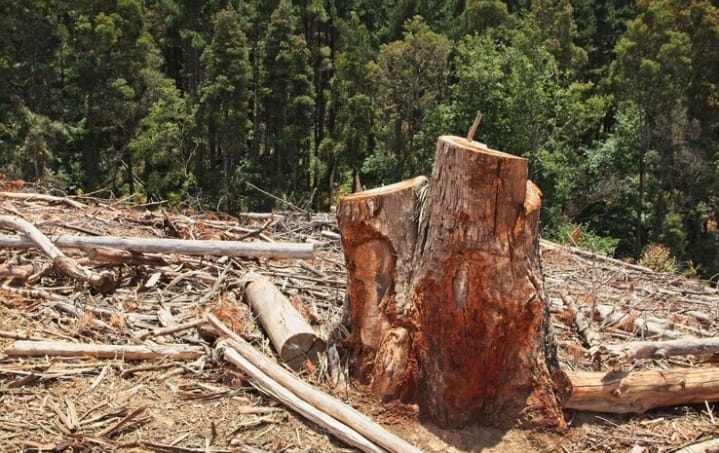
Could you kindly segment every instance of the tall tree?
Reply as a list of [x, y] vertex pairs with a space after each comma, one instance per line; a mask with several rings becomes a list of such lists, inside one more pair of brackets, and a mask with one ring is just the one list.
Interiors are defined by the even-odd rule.
[[[219, 193], [223, 208], [228, 211], [233, 207], [233, 200], [237, 191], [232, 190], [233, 178], [241, 171], [239, 167], [245, 160], [250, 128], [248, 110], [250, 98], [250, 90], [251, 70], [248, 53], [248, 42], [243, 29], [243, 16], [230, 5], [215, 15], [213, 38], [200, 59], [205, 69], [205, 78], [199, 89], [200, 98], [196, 118], [197, 127], [203, 132], [199, 138], [199, 148], [196, 155], [195, 173], [204, 187], [212, 188], [214, 181], [220, 181], [219, 191], [210, 190], [211, 195]], [[216, 162], [221, 162], [221, 166], [217, 166]]]
[[282, 0], [272, 14], [264, 40], [263, 57], [263, 83], [261, 97], [261, 125], [264, 145], [263, 149], [265, 160], [268, 165], [264, 170], [272, 175], [273, 186], [286, 194], [295, 191], [307, 191], [310, 184], [310, 163], [312, 147], [313, 116], [315, 99], [310, 62], [311, 55], [304, 36], [298, 32], [298, 16], [289, 0]]
[[448, 38], [432, 30], [419, 15], [405, 22], [403, 39], [381, 46], [374, 71], [376, 80], [376, 102], [381, 106], [382, 124], [386, 125], [383, 132], [383, 148], [380, 152], [388, 153], [395, 159], [397, 164], [392, 176], [397, 179], [416, 173], [421, 164], [418, 160], [415, 137], [421, 128], [425, 113], [440, 103], [446, 95], [446, 85], [449, 72], [448, 57], [453, 45]]

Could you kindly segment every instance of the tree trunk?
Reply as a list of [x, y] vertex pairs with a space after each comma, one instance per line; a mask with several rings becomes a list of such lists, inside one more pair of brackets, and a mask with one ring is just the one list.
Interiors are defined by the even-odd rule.
[[400, 396], [416, 399], [423, 414], [443, 427], [457, 427], [473, 421], [502, 427], [519, 422], [537, 427], [564, 427], [564, 420], [552, 387], [549, 369], [557, 367], [539, 268], [538, 235], [540, 192], [527, 178], [527, 160], [496, 151], [462, 138], [445, 136], [439, 139], [429, 192], [413, 180], [344, 197], [337, 210], [348, 269], [348, 289], [355, 337], [366, 347], [378, 348], [372, 373], [374, 391], [384, 399]]

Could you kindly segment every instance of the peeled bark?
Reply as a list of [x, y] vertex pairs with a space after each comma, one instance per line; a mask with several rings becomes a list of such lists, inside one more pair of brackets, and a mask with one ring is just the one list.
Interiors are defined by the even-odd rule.
[[538, 228], [541, 192], [527, 179], [527, 160], [496, 151], [459, 137], [440, 137], [429, 191], [424, 180], [416, 179], [342, 198], [337, 212], [348, 269], [348, 288], [354, 332], [364, 347], [377, 350], [370, 375], [376, 395], [388, 399], [400, 396], [418, 401], [422, 413], [441, 426], [456, 427], [471, 422], [504, 426], [519, 422], [535, 426], [564, 427], [564, 420], [554, 393], [549, 369], [557, 365], [549, 329], [548, 316], [539, 269]]

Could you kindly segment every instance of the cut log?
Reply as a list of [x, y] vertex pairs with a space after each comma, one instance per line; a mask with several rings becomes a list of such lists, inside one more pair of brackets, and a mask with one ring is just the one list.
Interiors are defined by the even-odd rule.
[[348, 272], [348, 288], [354, 333], [365, 347], [378, 349], [372, 372], [374, 391], [384, 398], [399, 396], [416, 399], [423, 414], [442, 427], [457, 427], [473, 421], [502, 427], [520, 422], [535, 427], [565, 427], [565, 422], [549, 375], [557, 366], [539, 269], [538, 228], [541, 192], [527, 179], [527, 161], [461, 138], [444, 136], [439, 139], [429, 191], [422, 178], [342, 198], [337, 210]]
[[[60, 248], [76, 248], [85, 250], [98, 247], [106, 247], [127, 250], [134, 252], [159, 253], [177, 253], [189, 255], [228, 256], [255, 258], [297, 259], [307, 259], [313, 257], [313, 245], [301, 243], [271, 243], [207, 240], [156, 239], [152, 238], [128, 238], [107, 236], [103, 237], [68, 236], [64, 235], [53, 238], [53, 243]], [[36, 245], [27, 236], [16, 236], [0, 235], [0, 247], [15, 248], [29, 248]]]
[[250, 272], [244, 275], [242, 279], [245, 284], [245, 295], [249, 304], [258, 318], [283, 362], [295, 370], [299, 370], [307, 359], [317, 363], [319, 359], [319, 354], [325, 350], [325, 343], [317, 334], [290, 302], [269, 279], [259, 274]]
[[719, 401], [719, 368], [688, 368], [684, 369], [654, 370], [630, 372], [614, 371], [608, 373], [600, 372], [566, 371], [558, 374], [562, 404], [564, 408], [585, 411], [616, 413], [642, 413], [652, 408]]
[[127, 345], [64, 343], [48, 341], [17, 341], [3, 351], [9, 356], [52, 356], [61, 357], [88, 356], [100, 359], [141, 360], [193, 360], [203, 355], [204, 351], [201, 347], [182, 345]]

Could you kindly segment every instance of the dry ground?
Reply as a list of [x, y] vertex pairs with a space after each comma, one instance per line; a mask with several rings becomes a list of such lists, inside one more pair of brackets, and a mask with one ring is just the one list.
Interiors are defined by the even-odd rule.
[[[309, 262], [165, 255], [165, 263], [140, 265], [87, 263], [93, 267], [109, 269], [121, 277], [118, 289], [101, 295], [52, 272], [48, 260], [35, 250], [0, 249], [0, 276], [5, 283], [0, 292], [0, 451], [247, 452], [352, 451], [321, 430], [257, 391], [241, 372], [213, 355], [211, 340], [195, 328], [171, 335], [140, 337], [161, 326], [192, 321], [209, 309], [229, 320], [262, 351], [272, 356], [272, 349], [243, 303], [238, 280], [249, 269], [267, 275], [302, 309], [318, 331], [331, 342], [337, 342], [342, 360], [347, 358], [341, 347], [345, 272], [334, 219], [328, 215], [285, 214], [269, 219], [230, 218], [187, 211], [170, 214], [117, 200], [80, 199], [84, 207], [29, 198], [8, 198], [0, 194], [0, 215], [22, 216], [51, 237], [58, 234], [316, 242], [316, 258]], [[617, 415], [567, 412], [571, 430], [562, 434], [515, 429], [503, 431], [473, 426], [460, 430], [443, 430], [418, 419], [415, 406], [376, 403], [364, 388], [350, 379], [338, 386], [323, 365], [303, 373], [302, 378], [335, 395], [425, 451], [567, 451], [671, 451], [719, 433], [711, 405], [657, 409], [641, 415]], [[559, 294], [567, 291], [582, 307], [608, 303], [628, 313], [628, 318], [652, 316], [670, 321], [673, 328], [691, 334], [716, 335], [719, 317], [719, 294], [715, 288], [676, 275], [660, 274], [546, 244], [542, 251], [547, 295], [552, 308], [562, 367], [587, 370], [592, 367]], [[195, 362], [98, 360], [87, 358], [21, 358], [8, 356], [2, 352], [22, 337], [68, 342], [128, 344], [190, 344], [203, 346], [208, 354]], [[606, 325], [596, 322], [603, 341], [615, 343], [647, 334], [621, 323]], [[699, 357], [637, 363], [634, 367], [706, 366]], [[88, 254], [76, 250], [67, 253], [80, 260]]]

